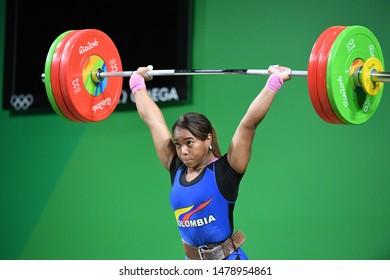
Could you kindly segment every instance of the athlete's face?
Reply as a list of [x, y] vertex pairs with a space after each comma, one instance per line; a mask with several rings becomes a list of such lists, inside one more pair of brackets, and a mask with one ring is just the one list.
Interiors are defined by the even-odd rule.
[[176, 147], [176, 151], [178, 156], [185, 165], [189, 168], [195, 168], [201, 165], [206, 164], [209, 160], [209, 149], [211, 142], [211, 136], [210, 134], [206, 140], [200, 140], [196, 138], [191, 132], [186, 129], [176, 127], [174, 131], [173, 138], [174, 143]]

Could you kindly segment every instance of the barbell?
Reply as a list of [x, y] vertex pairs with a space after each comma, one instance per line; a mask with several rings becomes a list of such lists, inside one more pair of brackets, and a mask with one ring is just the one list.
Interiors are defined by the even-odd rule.
[[[332, 124], [361, 124], [369, 120], [378, 108], [383, 91], [384, 82], [390, 82], [390, 73], [383, 70], [384, 60], [380, 45], [374, 34], [368, 29], [362, 26], [333, 26], [328, 28], [321, 33], [313, 46], [309, 59], [307, 71], [291, 70], [290, 75], [306, 77], [311, 102], [318, 116], [323, 120]], [[56, 113], [68, 120], [78, 122], [95, 122], [105, 120], [115, 109], [121, 96], [123, 81], [123, 77], [130, 77], [134, 71], [123, 71], [120, 56], [114, 43], [106, 33], [96, 29], [68, 30], [59, 35], [51, 45], [46, 58], [44, 72], [41, 78], [44, 83], [49, 102]], [[219, 69], [215, 70], [197, 69], [178, 70], [174, 69], [150, 70], [149, 75], [158, 76], [232, 74], [241, 75], [268, 75], [268, 69]]]

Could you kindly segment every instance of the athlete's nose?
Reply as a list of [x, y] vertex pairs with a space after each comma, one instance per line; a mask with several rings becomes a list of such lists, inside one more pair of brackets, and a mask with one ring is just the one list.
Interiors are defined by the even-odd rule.
[[188, 147], [185, 145], [184, 144], [181, 148], [181, 153], [184, 154], [188, 154]]

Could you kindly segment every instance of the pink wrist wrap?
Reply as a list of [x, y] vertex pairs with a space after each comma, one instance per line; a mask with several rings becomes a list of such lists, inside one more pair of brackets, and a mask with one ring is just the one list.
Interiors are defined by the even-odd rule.
[[275, 73], [274, 73], [272, 74], [271, 74], [267, 81], [266, 85], [265, 86], [270, 89], [276, 93], [279, 91], [282, 86], [284, 82], [282, 78], [280, 77]]
[[139, 90], [143, 88], [146, 88], [145, 82], [143, 76], [137, 73], [134, 73], [131, 77], [129, 82], [130, 88], [133, 94], [133, 95]]

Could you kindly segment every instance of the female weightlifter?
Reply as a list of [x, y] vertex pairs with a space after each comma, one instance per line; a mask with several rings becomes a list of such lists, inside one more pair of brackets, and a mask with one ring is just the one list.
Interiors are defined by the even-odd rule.
[[227, 153], [221, 154], [214, 127], [204, 114], [193, 112], [187, 113], [179, 117], [170, 131], [159, 108], [149, 95], [144, 82], [153, 78], [147, 74], [152, 69], [147, 67], [140, 67], [131, 77], [129, 82], [135, 101], [139, 116], [149, 128], [159, 159], [166, 170], [170, 172], [172, 186], [170, 194], [170, 200], [181, 236], [186, 259], [195, 260], [199, 259], [210, 260], [239, 260], [248, 259], [241, 247], [246, 238], [240, 230], [234, 230], [233, 213], [238, 194], [239, 185], [247, 168], [251, 155], [252, 145], [257, 127], [266, 115], [277, 93], [285, 81], [290, 80], [291, 69], [287, 67], [271, 66], [267, 69], [270, 75], [264, 87], [251, 103], [239, 124], [233, 136]]

